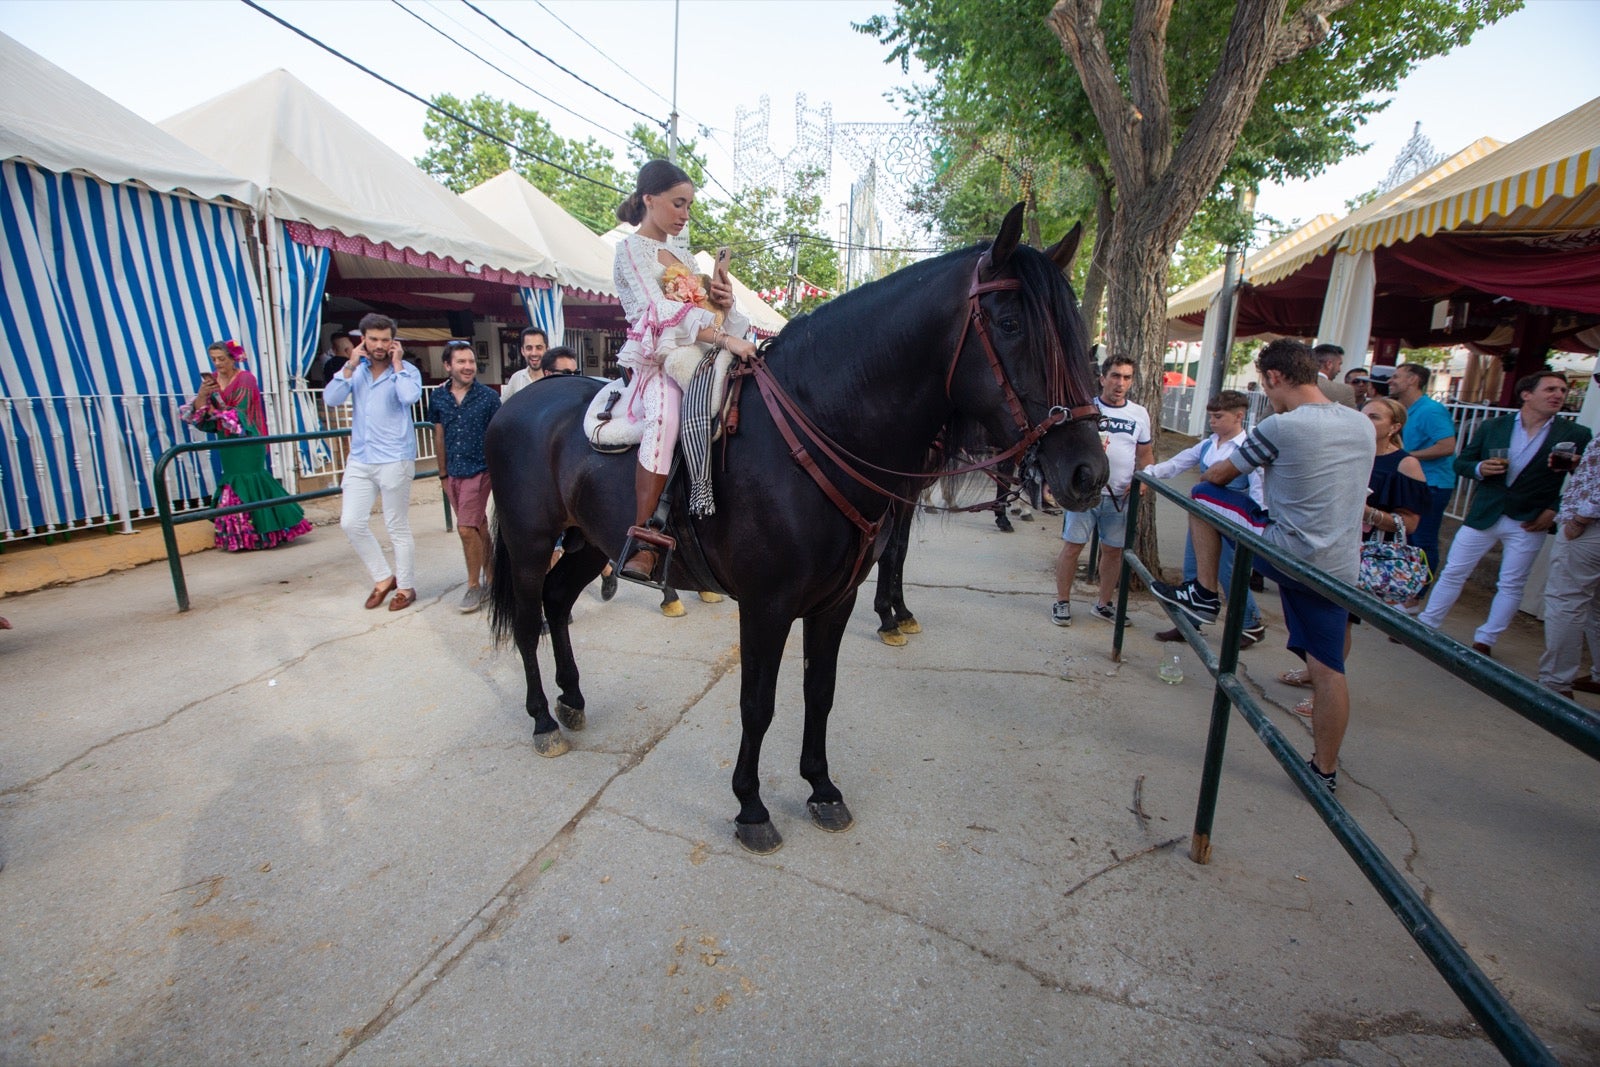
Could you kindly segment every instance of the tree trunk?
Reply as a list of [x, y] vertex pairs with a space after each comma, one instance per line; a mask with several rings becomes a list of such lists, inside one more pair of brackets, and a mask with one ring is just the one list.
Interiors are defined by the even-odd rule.
[[[1163, 356], [1166, 348], [1166, 286], [1170, 260], [1177, 239], [1161, 205], [1147, 206], [1143, 218], [1134, 213], [1134, 206], [1124, 201], [1115, 218], [1116, 241], [1112, 244], [1108, 275], [1110, 293], [1106, 336], [1111, 340], [1110, 354], [1126, 354], [1134, 360], [1137, 371], [1131, 397], [1147, 409], [1151, 417], [1153, 442], [1159, 442], [1162, 393]], [[1154, 522], [1144, 521], [1139, 524], [1134, 550], [1153, 572], [1160, 575], [1158, 539]]]

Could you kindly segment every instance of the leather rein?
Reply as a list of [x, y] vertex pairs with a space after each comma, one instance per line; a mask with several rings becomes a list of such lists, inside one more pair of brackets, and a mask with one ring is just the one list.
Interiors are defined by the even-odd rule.
[[[1082, 396], [1071, 376], [1053, 316], [1047, 308], [1050, 350], [1047, 359], [1047, 396], [1051, 406], [1043, 419], [1030, 426], [1021, 402], [999, 358], [990, 333], [988, 312], [981, 306], [981, 296], [992, 292], [1021, 290], [1022, 280], [1009, 277], [982, 282], [983, 269], [991, 262], [987, 250], [977, 259], [969, 289], [967, 316], [945, 377], [946, 398], [969, 335], [975, 332], [1019, 434], [1019, 440], [1005, 450], [980, 461], [944, 473], [954, 475], [992, 468], [1035, 447], [1050, 430], [1067, 422], [1102, 417], [1092, 398]], [[916, 479], [927, 478], [929, 472], [902, 472], [884, 468], [850, 453], [814, 424], [778, 382], [760, 351], [747, 362], [734, 368], [732, 374], [752, 376], [778, 430], [789, 447], [791, 458], [808, 474], [840, 512], [862, 534], [851, 576], [840, 595], [829, 606], [839, 602], [855, 588], [868, 563], [869, 554], [883, 527], [883, 518], [872, 522], [855, 507], [819, 467], [806, 446], [807, 441], [850, 478], [880, 497], [915, 505], [916, 499], [899, 495], [859, 471], [863, 467], [884, 475]]]

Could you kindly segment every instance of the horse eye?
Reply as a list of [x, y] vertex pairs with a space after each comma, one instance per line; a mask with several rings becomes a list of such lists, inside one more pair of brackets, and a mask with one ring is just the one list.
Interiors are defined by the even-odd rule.
[[1019, 321], [1014, 317], [1009, 316], [999, 320], [998, 325], [1003, 332], [1009, 335], [1015, 335], [1021, 332], [1021, 326]]

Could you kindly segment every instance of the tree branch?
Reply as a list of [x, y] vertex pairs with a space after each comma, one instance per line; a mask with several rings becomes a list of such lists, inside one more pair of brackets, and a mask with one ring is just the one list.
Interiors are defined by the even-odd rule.
[[1321, 43], [1331, 30], [1328, 16], [1348, 5], [1353, 0], [1309, 0], [1304, 6], [1280, 26], [1272, 38], [1270, 67], [1274, 68], [1295, 58]]
[[1129, 44], [1129, 71], [1132, 102], [1142, 118], [1138, 133], [1146, 175], [1163, 175], [1171, 153], [1171, 111], [1166, 74], [1166, 34], [1172, 9], [1172, 0], [1135, 0]]
[[1058, 0], [1046, 20], [1074, 65], [1106, 142], [1107, 154], [1119, 190], [1141, 190], [1149, 180], [1149, 172], [1137, 143], [1137, 132], [1144, 116], [1122, 93], [1098, 22], [1102, 0]]

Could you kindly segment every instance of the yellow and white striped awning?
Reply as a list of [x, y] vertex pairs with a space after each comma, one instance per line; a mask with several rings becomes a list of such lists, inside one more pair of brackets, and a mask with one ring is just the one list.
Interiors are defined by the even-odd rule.
[[1246, 269], [1245, 280], [1254, 286], [1263, 286], [1287, 277], [1315, 259], [1349, 242], [1342, 240], [1351, 231], [1386, 213], [1397, 204], [1409, 198], [1422, 196], [1450, 176], [1503, 150], [1500, 142], [1490, 138], [1481, 138], [1437, 167], [1405, 184], [1383, 194], [1320, 232], [1315, 238], [1284, 249]]
[[[1220, 268], [1169, 297], [1166, 316], [1168, 320], [1205, 312], [1221, 287], [1224, 271]], [[1248, 255], [1245, 264], [1245, 276], [1264, 259], [1284, 253], [1309, 241], [1338, 221], [1335, 215], [1324, 213], [1287, 235]]]
[[1540, 235], [1600, 226], [1600, 101], [1599, 97], [1422, 190], [1414, 190], [1351, 230], [1343, 248], [1354, 253], [1449, 231], [1468, 230]]

